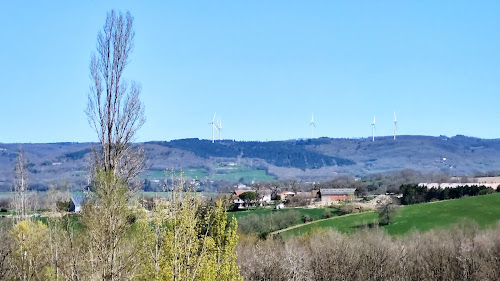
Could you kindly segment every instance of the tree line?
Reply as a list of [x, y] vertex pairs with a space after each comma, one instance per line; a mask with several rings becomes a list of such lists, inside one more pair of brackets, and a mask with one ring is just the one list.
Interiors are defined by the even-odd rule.
[[401, 203], [404, 205], [409, 205], [422, 203], [440, 200], [457, 199], [466, 196], [474, 196], [487, 194], [495, 192], [492, 188], [481, 185], [482, 186], [469, 186], [467, 185], [463, 186], [459, 186], [452, 188], [448, 187], [444, 188], [434, 188], [436, 187], [428, 188], [425, 186], [421, 186], [417, 184], [404, 184], [400, 186], [400, 192], [402, 195]]

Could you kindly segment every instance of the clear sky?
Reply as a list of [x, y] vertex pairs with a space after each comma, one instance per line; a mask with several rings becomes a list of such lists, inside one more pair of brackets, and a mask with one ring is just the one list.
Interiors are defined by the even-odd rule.
[[84, 111], [90, 82], [88, 69], [91, 51], [95, 50], [97, 33], [103, 26], [107, 11], [113, 9], [131, 12], [135, 19], [135, 48], [125, 76], [142, 84], [142, 100], [145, 105], [147, 121], [138, 134], [138, 141], [165, 140], [184, 138], [211, 138], [210, 122], [215, 111], [222, 117], [223, 138], [239, 140], [279, 140], [310, 137], [309, 121], [313, 111], [316, 124], [315, 136], [352, 138], [371, 136], [371, 122], [376, 114], [377, 135], [392, 135], [393, 113], [396, 110], [400, 134], [449, 135], [461, 134], [486, 138], [500, 138], [500, 1], [269, 1], [0, 1], [0, 142], [27, 142], [96, 141], [96, 136], [88, 124]]

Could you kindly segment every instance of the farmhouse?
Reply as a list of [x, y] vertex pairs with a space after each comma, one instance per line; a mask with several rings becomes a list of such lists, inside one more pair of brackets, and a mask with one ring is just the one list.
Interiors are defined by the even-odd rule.
[[292, 197], [296, 195], [296, 193], [292, 191], [284, 191], [279, 193], [278, 192], [277, 196], [279, 200], [285, 201], [287, 198], [288, 197]]
[[239, 208], [251, 207], [245, 203], [239, 196], [244, 193], [247, 192], [254, 192], [258, 193], [259, 197], [258, 202], [255, 202], [253, 205], [257, 204], [261, 206], [267, 204], [271, 201], [271, 190], [257, 190], [259, 191], [253, 190], [235, 190], [233, 193], [233, 201], [235, 205]]
[[331, 201], [346, 200], [350, 198], [354, 197], [355, 188], [333, 188], [329, 189], [320, 189], [318, 193], [319, 197], [322, 201]]

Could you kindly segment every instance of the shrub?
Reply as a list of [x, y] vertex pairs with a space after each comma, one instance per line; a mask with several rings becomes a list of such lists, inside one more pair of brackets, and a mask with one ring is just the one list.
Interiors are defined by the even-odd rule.
[[66, 212], [70, 211], [71, 205], [72, 204], [71, 200], [68, 201], [60, 200], [56, 202], [56, 205], [57, 211], [62, 212]]
[[344, 204], [346, 205], [342, 205], [339, 209], [340, 214], [343, 215], [350, 214], [354, 212], [354, 208], [352, 204]]
[[323, 214], [323, 218], [330, 218], [332, 215], [330, 210], [325, 210]]
[[302, 216], [302, 221], [305, 223], [313, 221], [313, 220], [310, 216], [305, 214], [305, 215]]
[[494, 193], [494, 190], [490, 188], [486, 188], [488, 189], [484, 189], [479, 192], [479, 195], [484, 195]]

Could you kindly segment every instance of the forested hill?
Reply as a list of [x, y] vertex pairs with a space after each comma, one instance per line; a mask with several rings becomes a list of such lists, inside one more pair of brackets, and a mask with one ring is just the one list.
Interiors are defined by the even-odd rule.
[[[167, 142], [159, 141], [140, 143], [146, 152], [146, 165], [149, 172], [142, 175], [145, 179], [154, 174], [158, 177], [164, 169], [186, 170], [190, 169], [201, 178], [214, 180], [222, 178], [229, 180], [235, 177], [220, 177], [226, 171], [221, 168], [227, 166], [237, 167], [241, 173], [247, 173], [245, 180], [250, 180], [251, 171], [257, 171], [266, 178], [296, 178], [306, 180], [312, 180], [330, 178], [339, 173], [348, 173], [358, 176], [379, 172], [383, 172], [409, 168], [426, 172], [446, 172], [452, 175], [461, 175], [494, 170], [500, 170], [500, 139], [483, 139], [461, 136], [450, 137], [412, 136], [398, 136], [397, 141], [391, 137], [378, 137], [373, 143], [370, 138], [356, 139], [340, 139], [322, 138], [310, 140], [297, 140], [262, 142], [245, 142], [226, 140], [214, 143], [208, 140], [190, 139], [176, 140]], [[43, 188], [61, 181], [66, 181], [75, 186], [84, 186], [86, 182], [85, 172], [86, 162], [92, 143], [48, 143], [46, 144], [22, 144], [29, 161], [30, 186]], [[0, 190], [9, 190], [12, 184], [16, 154], [19, 144], [0, 144]]]
[[308, 148], [309, 145], [325, 143], [329, 140], [289, 141], [251, 142], [222, 141], [213, 143], [209, 140], [189, 139], [177, 140], [169, 142], [151, 142], [151, 143], [184, 150], [192, 152], [196, 155], [205, 159], [213, 157], [232, 158], [254, 158], [261, 159], [270, 164], [282, 167], [290, 167], [302, 169], [317, 169], [326, 166], [335, 166], [354, 165], [354, 161], [344, 158], [337, 157], [316, 152]]

